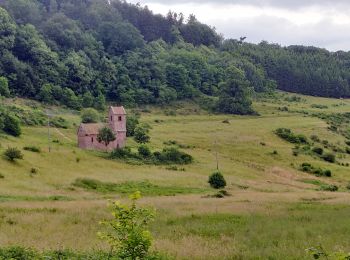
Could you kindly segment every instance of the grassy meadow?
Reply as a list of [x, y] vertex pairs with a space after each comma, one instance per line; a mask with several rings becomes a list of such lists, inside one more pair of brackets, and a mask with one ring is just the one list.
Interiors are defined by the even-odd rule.
[[[109, 248], [95, 234], [100, 230], [99, 221], [110, 216], [106, 206], [108, 199], [123, 200], [129, 192], [140, 190], [144, 195], [140, 203], [155, 207], [158, 215], [151, 229], [154, 236], [154, 249], [176, 259], [310, 259], [305, 249], [320, 245], [331, 251], [350, 251], [350, 191], [346, 188], [350, 181], [350, 154], [337, 152], [337, 163], [329, 163], [310, 153], [300, 153], [295, 157], [292, 150], [295, 145], [279, 138], [274, 132], [278, 128], [289, 128], [295, 133], [307, 136], [316, 135], [334, 146], [345, 149], [346, 137], [330, 129], [326, 121], [315, 115], [320, 113], [327, 114], [350, 112], [350, 100], [342, 100], [310, 97], [279, 92], [275, 97], [257, 98], [253, 105], [260, 116], [234, 116], [209, 114], [190, 102], [179, 103], [165, 109], [151, 107], [136, 109], [141, 115], [141, 121], [152, 125], [150, 147], [153, 151], [162, 149], [166, 141], [173, 140], [190, 147], [182, 150], [194, 156], [194, 163], [179, 167], [185, 170], [175, 171], [166, 166], [139, 165], [105, 159], [106, 155], [101, 152], [79, 150], [76, 143], [76, 133], [80, 118], [77, 112], [53, 107], [47, 108], [54, 114], [65, 118], [69, 123], [69, 129], [51, 129], [51, 152], [48, 153], [47, 127], [24, 127], [21, 138], [0, 135], [1, 153], [9, 146], [21, 149], [25, 146], [37, 146], [41, 148], [41, 154], [23, 150], [24, 159], [13, 163], [0, 158], [0, 218], [0, 245], [5, 247], [15, 245], [35, 248], [40, 250], [67, 249], [86, 251]], [[208, 177], [216, 168], [216, 152], [218, 153], [219, 167], [227, 181], [227, 191], [232, 195], [224, 198], [214, 198], [207, 196], [216, 193], [207, 185]], [[82, 177], [116, 185], [113, 191], [84, 189], [73, 184]], [[319, 177], [300, 171], [300, 165], [305, 162], [332, 171], [332, 178]], [[339, 186], [338, 192], [321, 191], [320, 186], [329, 184]], [[3, 100], [2, 102], [11, 102], [30, 110], [26, 100]], [[130, 138], [127, 145], [136, 150], [137, 144]], [[38, 170], [36, 174], [31, 174], [32, 167]]]

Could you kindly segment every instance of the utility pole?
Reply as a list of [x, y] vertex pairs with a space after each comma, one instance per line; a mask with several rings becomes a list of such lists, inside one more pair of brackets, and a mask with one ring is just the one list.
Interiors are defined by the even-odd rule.
[[47, 115], [48, 119], [47, 120], [48, 124], [47, 122], [48, 137], [48, 149], [50, 154], [51, 150], [51, 140], [50, 125], [50, 115], [47, 111]]
[[215, 151], [216, 163], [217, 171], [219, 171], [219, 167], [218, 154], [217, 144], [217, 140], [215, 137], [215, 149], [214, 147]]

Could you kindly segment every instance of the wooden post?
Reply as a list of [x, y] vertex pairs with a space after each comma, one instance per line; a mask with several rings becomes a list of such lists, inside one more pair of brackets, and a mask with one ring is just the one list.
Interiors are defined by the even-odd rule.
[[51, 140], [50, 125], [50, 115], [47, 111], [48, 122], [47, 126], [48, 130], [48, 148], [50, 154], [51, 151]]

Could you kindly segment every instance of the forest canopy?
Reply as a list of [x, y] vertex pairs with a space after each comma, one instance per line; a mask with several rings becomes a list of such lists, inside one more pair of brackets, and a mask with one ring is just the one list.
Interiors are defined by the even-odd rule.
[[6, 83], [11, 95], [36, 99], [49, 104], [62, 104], [75, 109], [86, 107], [102, 109], [107, 101], [131, 106], [143, 104], [166, 104], [177, 99], [194, 99], [198, 97], [215, 97], [204, 100], [213, 100], [217, 103], [212, 106], [219, 112], [245, 114], [252, 113], [250, 98], [254, 92], [268, 92], [278, 88], [283, 90], [313, 95], [335, 97], [350, 97], [350, 53], [344, 52], [331, 53], [326, 50], [313, 47], [295, 46], [283, 47], [265, 42], [258, 44], [252, 44], [233, 39], [225, 39], [212, 27], [198, 21], [194, 15], [186, 18], [181, 14], [170, 12], [165, 16], [155, 14], [148, 8], [117, 0], [2, 0], [0, 4], [0, 75]]

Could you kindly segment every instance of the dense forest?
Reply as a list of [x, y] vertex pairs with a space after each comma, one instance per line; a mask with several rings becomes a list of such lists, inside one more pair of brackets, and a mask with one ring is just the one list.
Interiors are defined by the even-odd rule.
[[242, 40], [224, 39], [214, 28], [200, 22], [192, 15], [186, 19], [182, 14], [170, 12], [165, 16], [153, 14], [148, 8], [118, 0], [0, 0], [0, 95], [33, 98], [49, 104], [62, 104], [75, 109], [86, 107], [103, 108], [106, 101], [133, 106], [141, 104], [165, 104], [178, 99], [195, 99], [208, 103], [208, 107], [227, 113], [247, 114], [252, 113], [250, 97], [255, 92], [268, 92], [277, 88], [289, 91], [320, 96], [339, 97], [350, 97], [350, 53], [344, 52], [331, 53], [326, 50], [313, 47], [294, 46], [284, 47], [266, 42], [255, 44], [246, 43]]

